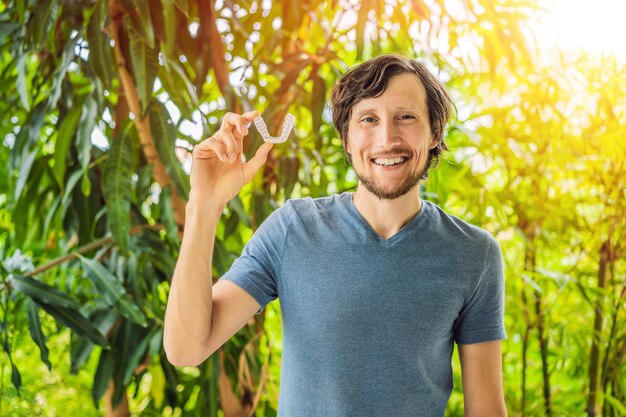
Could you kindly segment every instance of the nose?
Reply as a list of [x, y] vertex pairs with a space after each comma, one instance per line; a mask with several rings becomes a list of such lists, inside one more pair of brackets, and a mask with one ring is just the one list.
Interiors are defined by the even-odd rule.
[[396, 122], [393, 118], [387, 118], [379, 124], [380, 130], [378, 137], [378, 147], [385, 149], [390, 149], [401, 142], [402, 138], [399, 127]]

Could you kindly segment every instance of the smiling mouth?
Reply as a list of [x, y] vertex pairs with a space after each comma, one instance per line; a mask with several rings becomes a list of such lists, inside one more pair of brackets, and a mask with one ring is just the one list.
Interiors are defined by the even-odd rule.
[[376, 165], [383, 167], [390, 167], [404, 164], [405, 162], [409, 160], [409, 158], [404, 156], [398, 156], [400, 157], [388, 158], [375, 158], [370, 161]]

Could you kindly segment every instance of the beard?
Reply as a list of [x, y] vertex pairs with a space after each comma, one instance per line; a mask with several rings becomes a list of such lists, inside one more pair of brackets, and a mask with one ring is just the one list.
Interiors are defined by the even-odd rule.
[[418, 185], [421, 178], [425, 178], [428, 170], [427, 166], [422, 167], [420, 171], [416, 173], [412, 172], [399, 184], [391, 188], [383, 188], [376, 180], [373, 176], [365, 176], [359, 173], [353, 165], [353, 168], [361, 184], [372, 194], [381, 200], [386, 199], [390, 200], [398, 198], [410, 192], [414, 187]]

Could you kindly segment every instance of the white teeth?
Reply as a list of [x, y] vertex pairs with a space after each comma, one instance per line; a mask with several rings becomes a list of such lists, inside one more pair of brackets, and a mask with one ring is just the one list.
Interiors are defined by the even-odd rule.
[[385, 159], [381, 158], [377, 158], [373, 160], [375, 164], [381, 165], [388, 166], [397, 164], [403, 162], [407, 158], [403, 157], [395, 157], [397, 158]]

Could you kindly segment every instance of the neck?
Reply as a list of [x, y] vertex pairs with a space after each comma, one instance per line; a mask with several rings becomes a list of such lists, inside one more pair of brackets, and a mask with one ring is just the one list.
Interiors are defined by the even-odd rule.
[[372, 194], [359, 184], [357, 190], [353, 195], [353, 201], [355, 206], [361, 214], [374, 230], [385, 240], [393, 236], [405, 226], [421, 209], [423, 204], [419, 195], [419, 187], [415, 186], [413, 190], [402, 196], [395, 199], [380, 199]]

